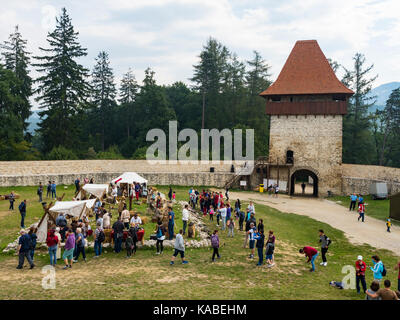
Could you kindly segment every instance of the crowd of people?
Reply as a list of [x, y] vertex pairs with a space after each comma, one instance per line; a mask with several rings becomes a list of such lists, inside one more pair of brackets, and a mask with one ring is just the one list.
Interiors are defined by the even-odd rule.
[[[256, 219], [256, 210], [252, 201], [244, 208], [240, 199], [236, 199], [232, 209], [229, 198], [229, 189], [225, 191], [225, 196], [220, 192], [204, 189], [200, 191], [191, 187], [188, 192], [188, 203], [182, 208], [182, 227], [176, 235], [174, 243], [174, 250], [170, 262], [171, 266], [175, 264], [175, 258], [179, 255], [184, 265], [188, 263], [185, 254], [185, 243], [184, 239], [188, 226], [190, 211], [198, 211], [213, 224], [215, 216], [215, 228], [210, 238], [212, 250], [211, 263], [221, 258], [220, 245], [220, 233], [225, 231], [228, 238], [235, 238], [235, 230], [242, 232], [244, 238], [243, 247], [249, 249], [249, 259], [255, 259], [256, 250], [258, 257], [256, 267], [265, 265], [269, 268], [275, 266], [274, 254], [276, 242], [276, 237], [273, 230], [265, 231], [263, 219]], [[137, 252], [137, 242], [142, 240], [144, 231], [141, 218], [135, 213], [132, 217], [125, 203], [122, 209], [118, 209], [119, 216], [111, 226], [112, 214], [106, 210], [103, 202], [97, 199], [94, 208], [96, 229], [92, 232], [88, 217], [78, 220], [74, 220], [69, 225], [63, 213], [59, 215], [53, 228], [49, 229], [46, 241], [51, 265], [57, 265], [57, 260], [62, 259], [65, 264], [64, 269], [68, 269], [82, 257], [86, 263], [85, 241], [93, 234], [95, 259], [102, 255], [102, 244], [106, 238], [104, 230], [111, 228], [114, 245], [113, 249], [115, 253], [121, 252], [123, 242], [125, 243], [126, 257], [129, 258]], [[386, 275], [386, 269], [379, 256], [375, 255], [370, 259], [372, 263], [369, 267], [360, 254], [355, 262], [357, 293], [366, 292], [366, 299], [373, 300], [398, 300], [400, 292], [391, 290], [391, 283], [389, 279], [382, 280]], [[332, 241], [321, 228], [318, 232], [320, 246], [320, 250], [310, 246], [305, 246], [299, 249], [299, 253], [305, 255], [307, 263], [311, 264], [310, 272], [316, 272], [315, 262], [321, 253], [322, 260], [319, 264], [324, 267], [328, 265], [327, 254]], [[24, 259], [28, 261], [30, 268], [34, 268], [34, 257], [37, 240], [36, 234], [37, 230], [32, 226], [27, 234], [23, 226], [18, 246], [19, 262], [17, 268], [22, 270]], [[156, 254], [163, 254], [163, 243], [168, 232], [168, 240], [173, 240], [175, 221], [175, 214], [171, 206], [168, 210], [168, 230], [159, 220], [156, 224], [155, 234], [156, 246]], [[351, 200], [350, 210], [354, 210], [357, 202], [359, 210], [365, 204], [362, 196], [351, 195]], [[130, 195], [138, 198], [143, 195], [143, 187], [134, 185], [130, 189], [134, 191]], [[151, 196], [157, 207], [161, 207], [161, 194], [152, 192]], [[369, 269], [372, 273], [374, 279], [368, 290], [365, 277]], [[127, 191], [117, 186], [116, 197], [121, 197]], [[175, 192], [170, 188], [168, 194], [169, 200], [176, 200]], [[394, 268], [399, 271], [398, 280], [398, 290], [400, 290], [400, 261]], [[61, 256], [61, 243], [64, 243], [64, 252]], [[19, 209], [26, 212], [26, 200], [24, 208]]]

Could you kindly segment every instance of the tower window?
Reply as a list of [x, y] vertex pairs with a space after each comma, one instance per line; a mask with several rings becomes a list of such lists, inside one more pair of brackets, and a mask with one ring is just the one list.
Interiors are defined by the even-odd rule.
[[294, 162], [294, 152], [292, 150], [288, 150], [286, 153], [286, 163], [289, 164], [293, 164]]
[[332, 96], [332, 100], [339, 101], [346, 101], [346, 97], [345, 95], [337, 94]]

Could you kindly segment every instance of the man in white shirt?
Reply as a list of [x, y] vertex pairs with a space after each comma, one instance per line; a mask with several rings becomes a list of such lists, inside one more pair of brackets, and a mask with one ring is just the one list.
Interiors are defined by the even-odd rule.
[[101, 227], [101, 229], [105, 229], [103, 227], [103, 214], [100, 214], [100, 215], [96, 222], [96, 225]]
[[130, 222], [131, 226], [132, 224], [136, 225], [140, 225], [142, 224], [142, 220], [141, 219], [137, 214], [138, 213], [134, 213], [134, 215], [131, 219]]
[[116, 184], [112, 190], [111, 195], [113, 197], [113, 201], [115, 204], [116, 200], [118, 193], [118, 189]]
[[124, 205], [123, 211], [121, 213], [121, 219], [124, 224], [125, 229], [129, 229], [130, 212], [127, 209], [126, 205]]
[[252, 212], [255, 216], [255, 209], [254, 205], [252, 201], [250, 201], [248, 206], [249, 212], [249, 216], [250, 216]]
[[186, 204], [182, 212], [183, 229], [183, 235], [185, 235], [187, 225], [189, 217], [189, 213], [188, 206], [189, 208], [188, 204]]
[[103, 221], [103, 223], [102, 228], [106, 229], [110, 229], [111, 227], [111, 218], [110, 213], [106, 212], [105, 212], [102, 217]]
[[226, 226], [226, 221], [227, 209], [224, 204], [222, 204], [220, 209], [219, 210], [221, 217], [222, 222], [222, 226], [221, 230], [225, 230]]

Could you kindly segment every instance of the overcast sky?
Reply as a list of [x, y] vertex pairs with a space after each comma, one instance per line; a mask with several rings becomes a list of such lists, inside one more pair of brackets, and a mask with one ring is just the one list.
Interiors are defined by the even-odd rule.
[[1, 1], [0, 21], [0, 41], [5, 41], [17, 23], [23, 36], [28, 40], [28, 50], [37, 55], [39, 46], [47, 47], [46, 38], [47, 32], [53, 30], [56, 16], [60, 14], [61, 8], [66, 7], [82, 45], [88, 49], [88, 56], [80, 61], [91, 70], [99, 50], [108, 51], [117, 82], [129, 67], [133, 69], [138, 81], [142, 81], [145, 69], [149, 66], [155, 70], [158, 84], [169, 84], [179, 80], [188, 83], [202, 47], [210, 36], [221, 42], [244, 61], [252, 58], [252, 50], [258, 50], [271, 67], [272, 79], [275, 80], [296, 40], [316, 39], [327, 57], [335, 60], [349, 68], [352, 64], [352, 56], [357, 52], [365, 53], [368, 64], [375, 63], [374, 72], [379, 75], [374, 86], [393, 81], [400, 81], [400, 0], [337, 0], [333, 1], [317, 0], [266, 1], [246, 0], [73, 0], [67, 1], [33, 0]]

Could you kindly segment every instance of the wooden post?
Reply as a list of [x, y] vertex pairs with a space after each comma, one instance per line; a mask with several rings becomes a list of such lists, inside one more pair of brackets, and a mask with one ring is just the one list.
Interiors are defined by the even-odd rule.
[[132, 201], [133, 193], [131, 197], [131, 186], [132, 185], [128, 184], [128, 189], [129, 205], [129, 211], [131, 211], [132, 207]]
[[78, 218], [78, 220], [81, 219], [82, 215], [86, 208], [86, 204], [85, 202], [82, 210]]
[[269, 185], [269, 177], [270, 173], [269, 170], [270, 172], [269, 163], [267, 163], [267, 178], [266, 176], [267, 180], [267, 189]]
[[279, 188], [279, 160], [277, 157], [277, 185]]

